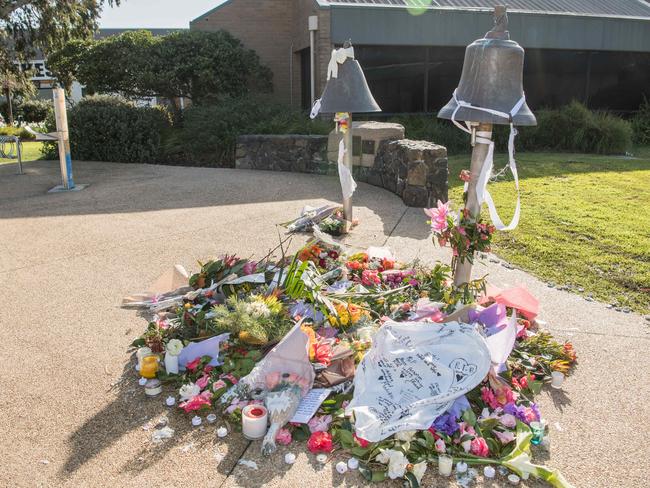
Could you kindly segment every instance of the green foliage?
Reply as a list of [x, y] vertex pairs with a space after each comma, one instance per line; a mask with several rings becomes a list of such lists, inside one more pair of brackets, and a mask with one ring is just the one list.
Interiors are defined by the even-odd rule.
[[158, 96], [170, 99], [186, 97], [196, 104], [217, 96], [244, 96], [250, 93], [271, 91], [272, 72], [261, 64], [256, 52], [245, 48], [241, 42], [226, 31], [211, 32], [193, 31], [175, 32], [165, 36], [154, 37], [149, 30], [127, 32], [95, 41], [73, 41], [50, 56], [49, 66], [60, 81], [69, 87], [73, 78], [85, 85], [90, 92], [101, 93], [117, 92], [128, 98]]
[[165, 142], [165, 150], [169, 159], [175, 161], [189, 161], [212, 166], [231, 166], [234, 162], [234, 156], [237, 136], [245, 134], [327, 134], [334, 127], [330, 121], [320, 120], [311, 120], [306, 113], [288, 108], [286, 105], [271, 101], [266, 97], [260, 95], [248, 97], [234, 98], [228, 97], [209, 105], [193, 105], [185, 111], [183, 128], [174, 132]]
[[[45, 121], [49, 111], [53, 111], [52, 103], [44, 100], [31, 99], [23, 100], [19, 98], [13, 100], [12, 105], [14, 119], [20, 121], [27, 123], [40, 123]], [[0, 102], [0, 114], [8, 121], [8, 108], [6, 100], [5, 101]]]
[[[519, 151], [560, 151], [605, 154], [621, 154], [630, 149], [632, 142], [632, 129], [630, 123], [618, 117], [605, 113], [591, 111], [575, 100], [567, 106], [556, 109], [542, 109], [535, 112], [538, 122], [537, 126], [518, 128], [519, 134], [516, 144]], [[409, 115], [389, 119], [405, 126], [406, 138], [427, 140], [446, 146], [450, 154], [469, 152], [470, 148], [468, 135], [454, 126], [450, 121], [438, 119], [431, 115]], [[509, 126], [496, 125], [493, 132], [497, 150], [506, 151], [509, 132]], [[646, 134], [650, 134], [650, 107], [646, 111], [635, 127], [645, 127]]]
[[0, 127], [0, 135], [9, 136], [17, 136], [23, 139], [33, 139], [34, 136], [21, 127], [5, 126], [7, 127]]
[[645, 97], [639, 109], [639, 111], [632, 120], [632, 124], [634, 135], [634, 143], [641, 145], [650, 145], [650, 101]]
[[[137, 163], [154, 163], [160, 154], [161, 133], [170, 126], [170, 115], [161, 107], [138, 107], [132, 103], [114, 96], [95, 96], [85, 98], [68, 111], [71, 151], [74, 159], [116, 162]], [[54, 130], [53, 118], [49, 118], [47, 122], [50, 130]]]

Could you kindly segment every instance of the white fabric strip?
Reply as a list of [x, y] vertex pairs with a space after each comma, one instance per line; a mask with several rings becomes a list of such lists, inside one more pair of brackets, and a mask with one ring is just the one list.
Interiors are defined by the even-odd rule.
[[343, 64], [348, 57], [354, 59], [354, 48], [351, 46], [348, 48], [333, 49], [331, 54], [331, 58], [328, 65], [327, 80], [338, 77], [338, 64]]
[[315, 101], [311, 111], [310, 116], [311, 119], [315, 119], [318, 115], [320, 111], [321, 107], [321, 99], [320, 99], [315, 100]]
[[510, 121], [510, 131], [508, 145], [509, 166], [513, 174], [517, 195], [517, 200], [514, 214], [510, 223], [506, 226], [498, 214], [496, 207], [487, 187], [493, 169], [494, 143], [491, 138], [491, 133], [479, 131], [476, 134], [476, 143], [490, 145], [477, 182], [476, 193], [479, 206], [483, 203], [487, 204], [491, 219], [496, 229], [501, 230], [512, 230], [517, 227], [520, 217], [520, 196], [518, 175], [514, 153], [514, 142], [517, 132], [512, 122], [512, 118], [517, 114], [525, 102], [525, 93], [508, 113], [476, 106], [458, 99], [455, 90], [452, 97], [457, 104], [451, 118], [452, 122], [460, 129], [471, 134], [469, 127], [465, 128], [455, 120], [456, 114], [461, 107], [469, 108], [493, 114]]
[[[344, 139], [344, 135], [339, 143], [338, 158], [338, 169], [343, 198], [350, 199], [357, 187], [350, 170], [344, 163], [344, 158], [346, 150]], [[347, 129], [351, 131], [351, 128]]]

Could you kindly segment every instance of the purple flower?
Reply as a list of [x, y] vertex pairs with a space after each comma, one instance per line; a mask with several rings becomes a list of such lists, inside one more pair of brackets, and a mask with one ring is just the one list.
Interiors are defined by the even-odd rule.
[[300, 300], [291, 308], [290, 312], [292, 316], [299, 316], [302, 318], [306, 318], [311, 319], [316, 322], [322, 322], [324, 318], [323, 314], [319, 311], [315, 309], [312, 305], [308, 304], [301, 300]]
[[445, 434], [451, 436], [459, 429], [459, 426], [454, 415], [449, 413], [445, 413], [434, 420], [433, 426], [437, 431]]
[[447, 411], [448, 414], [453, 415], [456, 420], [462, 416], [463, 412], [471, 408], [466, 396], [462, 395], [456, 399], [452, 405]]
[[518, 406], [513, 402], [506, 404], [503, 408], [504, 413], [513, 415], [519, 420], [523, 422], [527, 423], [526, 408], [522, 406]]

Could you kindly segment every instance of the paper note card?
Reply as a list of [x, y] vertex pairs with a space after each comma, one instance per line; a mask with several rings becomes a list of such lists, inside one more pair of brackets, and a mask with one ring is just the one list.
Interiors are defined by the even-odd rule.
[[331, 389], [312, 389], [301, 401], [296, 412], [290, 422], [301, 423], [307, 423], [314, 415], [322, 403], [328, 396], [331, 392]]

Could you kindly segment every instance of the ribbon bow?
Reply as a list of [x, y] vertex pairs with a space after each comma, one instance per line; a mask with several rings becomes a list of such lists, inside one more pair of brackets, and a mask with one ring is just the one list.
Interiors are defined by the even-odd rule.
[[327, 80], [338, 77], [338, 64], [343, 64], [346, 60], [348, 58], [354, 59], [354, 48], [351, 46], [347, 48], [333, 49], [330, 60], [328, 66], [327, 76]]

